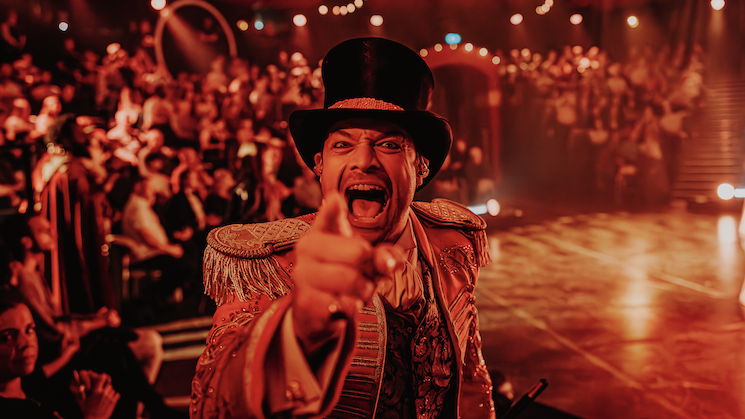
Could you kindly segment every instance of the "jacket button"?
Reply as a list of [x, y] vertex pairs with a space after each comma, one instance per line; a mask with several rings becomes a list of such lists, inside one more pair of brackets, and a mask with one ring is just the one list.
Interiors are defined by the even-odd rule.
[[469, 292], [473, 292], [475, 288], [476, 287], [472, 284], [468, 284], [466, 287], [467, 291]]

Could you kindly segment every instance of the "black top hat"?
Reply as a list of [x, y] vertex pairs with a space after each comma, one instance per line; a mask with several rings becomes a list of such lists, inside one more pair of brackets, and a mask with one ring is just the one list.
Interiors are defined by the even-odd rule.
[[426, 185], [439, 170], [449, 151], [453, 139], [449, 123], [443, 118], [426, 110], [434, 85], [434, 78], [429, 68], [419, 55], [404, 45], [383, 38], [359, 38], [343, 42], [330, 50], [323, 61], [322, 72], [325, 89], [324, 109], [296, 111], [290, 117], [289, 126], [299, 152], [304, 161], [310, 168], [314, 168], [314, 155], [320, 152], [332, 126], [339, 121], [356, 118], [367, 118], [384, 120], [399, 125], [412, 137], [417, 151], [429, 160], [430, 173], [422, 186]]

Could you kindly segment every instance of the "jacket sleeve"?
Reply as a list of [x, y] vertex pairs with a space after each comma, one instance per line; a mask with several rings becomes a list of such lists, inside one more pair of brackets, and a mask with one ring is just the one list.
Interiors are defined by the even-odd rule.
[[198, 362], [192, 385], [190, 412], [191, 418], [233, 418], [304, 417], [326, 413], [332, 408], [341, 390], [346, 365], [351, 361], [352, 349], [354, 342], [354, 331], [343, 327], [334, 337], [336, 343], [330, 345], [331, 349], [326, 359], [316, 371], [311, 370], [295, 338], [291, 317], [291, 298], [287, 296], [277, 300], [259, 314], [250, 308], [251, 302], [230, 303], [222, 306], [216, 311], [206, 348]]
[[478, 327], [478, 312], [474, 306], [474, 314], [466, 344], [461, 393], [461, 406], [460, 413], [462, 419], [488, 418], [493, 419], [497, 416], [492, 396], [493, 389], [492, 381], [486, 366], [482, 352], [482, 342]]

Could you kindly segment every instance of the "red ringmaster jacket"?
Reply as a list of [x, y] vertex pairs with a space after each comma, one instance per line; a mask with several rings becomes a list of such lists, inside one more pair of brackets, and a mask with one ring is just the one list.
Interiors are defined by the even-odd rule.
[[[268, 357], [276, 357], [276, 342], [280, 334], [282, 319], [291, 305], [289, 294], [293, 288], [294, 243], [308, 231], [316, 214], [265, 223], [219, 227], [210, 233], [204, 260], [204, 279], [206, 291], [218, 304], [205, 350], [199, 360], [192, 386], [190, 412], [191, 418], [262, 418], [268, 416], [267, 375], [277, 373], [268, 363]], [[479, 269], [490, 261], [485, 234], [486, 222], [461, 205], [447, 200], [437, 199], [430, 203], [416, 202], [411, 205], [410, 217], [420, 254], [430, 269], [439, 307], [444, 316], [454, 352], [453, 396], [457, 398], [451, 405], [455, 411], [442, 411], [441, 418], [495, 418], [492, 397], [492, 384], [482, 354], [474, 292]], [[320, 417], [349, 418], [374, 418], [381, 388], [386, 351], [386, 316], [380, 298], [376, 295], [372, 304], [362, 309], [356, 325], [350, 323], [339, 346], [341, 354], [332, 368], [326, 391], [319, 402]], [[287, 382], [283, 393], [289, 401], [303, 402], [304, 390], [298, 382]]]

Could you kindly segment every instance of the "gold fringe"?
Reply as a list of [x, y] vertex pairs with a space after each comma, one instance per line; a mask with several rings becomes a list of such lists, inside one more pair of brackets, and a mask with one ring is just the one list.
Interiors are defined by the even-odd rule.
[[479, 267], [483, 267], [491, 262], [491, 258], [489, 250], [488, 243], [487, 235], [485, 230], [479, 230], [473, 232], [475, 245], [476, 249], [476, 255]]
[[236, 301], [246, 302], [264, 295], [273, 300], [290, 292], [290, 288], [285, 278], [284, 272], [278, 262], [272, 256], [254, 259], [229, 256], [216, 250], [208, 245], [204, 254], [203, 265], [205, 294], [209, 295], [218, 306], [224, 304]]

